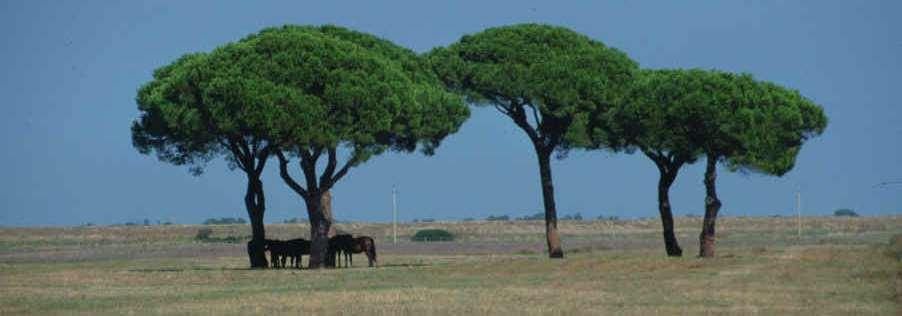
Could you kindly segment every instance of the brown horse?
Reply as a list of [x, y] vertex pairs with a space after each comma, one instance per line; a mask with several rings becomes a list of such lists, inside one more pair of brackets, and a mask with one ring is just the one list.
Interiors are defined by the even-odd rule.
[[368, 258], [368, 263], [369, 267], [373, 267], [376, 262], [376, 254], [375, 243], [372, 237], [366, 236], [361, 236], [354, 239], [353, 253], [365, 252]]
[[336, 256], [345, 255], [345, 267], [350, 267], [353, 263], [352, 253], [363, 253], [367, 255], [369, 263], [369, 267], [373, 267], [376, 260], [376, 253], [374, 240], [371, 237], [365, 236], [354, 238], [350, 235], [346, 234], [340, 234], [329, 239], [329, 252], [327, 258], [327, 266], [335, 267], [337, 262], [340, 267], [341, 260], [336, 261]]

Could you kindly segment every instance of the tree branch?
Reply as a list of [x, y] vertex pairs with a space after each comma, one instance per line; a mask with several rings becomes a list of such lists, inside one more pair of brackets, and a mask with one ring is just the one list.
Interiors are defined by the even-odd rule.
[[247, 158], [238, 145], [237, 145], [235, 140], [230, 138], [227, 142], [229, 148], [235, 158], [237, 165], [242, 171], [247, 172], [252, 169], [247, 167], [246, 165]]
[[335, 182], [331, 182], [337, 163], [337, 150], [334, 148], [328, 148], [328, 161], [327, 165], [325, 169], [320, 177], [320, 186], [324, 188], [329, 187]]
[[522, 106], [515, 104], [512, 101], [511, 108], [511, 117], [516, 125], [522, 129], [527, 134], [534, 144], [540, 144], [546, 148], [544, 140], [534, 127], [531, 126], [526, 118], [525, 112]]
[[500, 112], [508, 116], [511, 116], [511, 112], [504, 107], [498, 104], [493, 102], [493, 106]]
[[644, 148], [640, 148], [645, 155], [653, 161], [657, 167], [663, 171], [667, 171], [668, 167], [664, 160], [663, 155], [660, 151], [656, 150], [652, 150]]
[[357, 163], [355, 159], [352, 158], [347, 161], [332, 178], [331, 181], [330, 186], [330, 188], [332, 184], [336, 183], [348, 173], [349, 169]]
[[314, 149], [313, 154], [306, 149], [300, 149], [301, 156], [301, 160], [299, 164], [306, 178], [308, 192], [316, 192], [319, 186], [317, 182], [316, 175], [316, 163], [321, 153], [321, 149]]
[[280, 163], [280, 175], [284, 182], [295, 192], [305, 198], [308, 194], [307, 190], [306, 190], [292, 178], [288, 172], [288, 161], [281, 150], [277, 150], [276, 153]]
[[256, 167], [254, 170], [255, 174], [259, 175], [263, 171], [268, 159], [272, 152], [272, 146], [268, 144], [258, 153], [258, 162]]
[[540, 119], [538, 113], [538, 111], [535, 106], [531, 103], [525, 103], [526, 105], [530, 107], [531, 111], [537, 127], [542, 125], [542, 121]]

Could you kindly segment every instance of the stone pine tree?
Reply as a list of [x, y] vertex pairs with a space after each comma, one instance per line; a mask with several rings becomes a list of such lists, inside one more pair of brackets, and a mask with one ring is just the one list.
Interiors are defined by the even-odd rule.
[[584, 145], [587, 141], [587, 123], [594, 112], [603, 112], [621, 98], [638, 66], [627, 55], [600, 42], [562, 27], [534, 24], [522, 24], [488, 29], [476, 34], [467, 35], [448, 47], [435, 49], [429, 53], [429, 60], [434, 70], [449, 88], [462, 94], [474, 105], [492, 106], [507, 117], [528, 136], [537, 156], [544, 205], [548, 253], [551, 258], [560, 258], [564, 255], [557, 227], [557, 218], [550, 160], [555, 151], [562, 154], [569, 148]]
[[263, 246], [266, 231], [263, 222], [266, 205], [261, 175], [268, 159], [276, 150], [268, 139], [267, 126], [280, 109], [277, 105], [292, 97], [252, 77], [245, 76], [235, 64], [236, 56], [230, 55], [223, 47], [210, 53], [188, 54], [154, 72], [154, 79], [141, 87], [136, 98], [140, 116], [132, 125], [133, 143], [140, 153], [148, 154], [155, 153], [160, 160], [177, 165], [190, 165], [196, 174], [200, 174], [206, 162], [218, 156], [224, 156], [233, 168], [237, 168], [246, 174], [247, 186], [244, 200], [252, 228], [252, 240], [247, 244], [251, 268], [264, 268], [268, 266]]
[[706, 102], [700, 102], [696, 109], [702, 118], [694, 132], [698, 133], [700, 146], [706, 159], [704, 181], [706, 194], [703, 226], [699, 237], [701, 257], [713, 257], [715, 248], [715, 225], [718, 212], [722, 205], [716, 193], [717, 163], [723, 163], [731, 170], [744, 170], [770, 175], [781, 176], [792, 169], [802, 144], [807, 140], [822, 133], [827, 126], [827, 119], [820, 107], [794, 90], [787, 89], [769, 82], [761, 82], [746, 74], [740, 75], [713, 71], [705, 79], [703, 93], [708, 97]]
[[[267, 139], [278, 146], [275, 155], [279, 158], [280, 175], [284, 182], [304, 200], [311, 225], [311, 251], [309, 264], [310, 268], [321, 268], [326, 255], [331, 220], [323, 210], [322, 197], [353, 168], [386, 151], [410, 152], [420, 148], [425, 154], [431, 154], [445, 137], [455, 132], [470, 114], [461, 97], [447, 91], [428, 69], [419, 69], [422, 64], [415, 53], [373, 36], [334, 26], [313, 27], [305, 26], [286, 26], [277, 28], [269, 28], [247, 37], [228, 48], [232, 55], [240, 57], [240, 73], [299, 101], [281, 104], [283, 108], [267, 127]], [[297, 181], [291, 171], [292, 160], [296, 160], [302, 176]]]
[[682, 166], [695, 162], [702, 152], [699, 145], [700, 135], [696, 133], [702, 130], [698, 125], [705, 120], [695, 108], [706, 101], [708, 96], [704, 91], [704, 80], [709, 74], [702, 70], [644, 70], [639, 72], [625, 101], [604, 115], [594, 118], [592, 125], [607, 131], [600, 135], [608, 138], [602, 140], [613, 148], [628, 151], [638, 150], [652, 161], [660, 172], [657, 189], [658, 205], [663, 231], [665, 249], [668, 256], [682, 256], [682, 250], [675, 235], [673, 216], [669, 196], [669, 192]]

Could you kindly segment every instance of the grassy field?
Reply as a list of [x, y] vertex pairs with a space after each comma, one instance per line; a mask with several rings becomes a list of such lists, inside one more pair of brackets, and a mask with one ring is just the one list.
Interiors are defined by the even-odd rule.
[[[804, 218], [802, 238], [797, 237], [796, 222], [791, 218], [723, 218], [719, 220], [717, 259], [696, 259], [699, 218], [677, 218], [677, 231], [686, 256], [682, 258], [665, 257], [657, 219], [626, 221], [566, 221], [561, 223], [567, 259], [551, 260], [545, 258], [542, 222], [442, 222], [399, 225], [399, 244], [392, 244], [390, 224], [342, 223], [338, 229], [376, 237], [379, 263], [377, 268], [365, 268], [365, 257], [357, 255], [354, 268], [316, 271], [287, 269], [259, 271], [249, 270], [243, 244], [194, 241], [194, 236], [202, 226], [184, 226], [45, 228], [0, 228], [0, 314], [288, 314], [558, 314], [562, 315], [599, 314], [716, 314], [899, 315], [902, 298], [902, 220], [898, 217], [845, 218]], [[455, 242], [417, 243], [407, 241], [418, 229], [443, 228], [459, 236]], [[307, 235], [306, 225], [280, 224], [267, 226], [269, 236], [284, 239]], [[250, 233], [247, 226], [213, 226], [213, 237], [244, 237]]]

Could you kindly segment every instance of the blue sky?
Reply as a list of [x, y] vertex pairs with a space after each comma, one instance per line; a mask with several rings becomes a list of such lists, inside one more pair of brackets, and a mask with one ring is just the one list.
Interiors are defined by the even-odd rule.
[[[902, 57], [902, 2], [896, 1], [565, 1], [553, 3], [524, 1], [343, 1], [317, 2], [285, 1], [29, 1], [4, 1], [0, 6], [0, 30], [4, 43], [0, 55], [0, 95], [4, 96], [0, 112], [0, 163], [5, 175], [0, 183], [0, 226], [108, 224], [147, 219], [193, 224], [209, 217], [247, 217], [243, 205], [244, 176], [220, 162], [212, 164], [204, 175], [195, 178], [186, 170], [140, 154], [131, 146], [129, 126], [138, 115], [134, 99], [137, 88], [151, 78], [152, 71], [185, 53], [209, 50], [269, 26], [288, 24], [336, 24], [374, 34], [421, 52], [452, 43], [462, 35], [489, 27], [525, 22], [539, 22], [565, 26], [625, 51], [645, 68], [699, 67], [744, 72], [796, 89], [824, 107], [831, 121], [825, 133], [804, 146], [795, 169], [781, 178], [721, 172], [719, 186], [724, 216], [794, 214], [795, 190], [801, 190], [804, 214], [823, 215], [845, 206], [867, 215], [898, 214], [902, 209], [902, 186], [873, 187], [877, 182], [902, 180], [902, 116], [898, 101]], [[449, 137], [433, 158], [415, 154], [385, 154], [354, 170], [334, 188], [334, 207], [338, 219], [389, 221], [392, 184], [400, 187], [400, 219], [426, 218], [449, 219], [507, 214], [515, 217], [542, 210], [536, 159], [523, 133], [492, 109], [476, 109], [459, 133]], [[611, 215], [623, 217], [656, 216], [656, 168], [644, 156], [597, 152], [574, 152], [566, 159], [553, 162], [557, 201], [561, 214], [581, 212], [583, 216]], [[270, 167], [264, 178], [268, 205], [267, 222], [305, 216], [304, 206]], [[702, 165], [684, 168], [671, 191], [676, 214], [703, 214]]]

